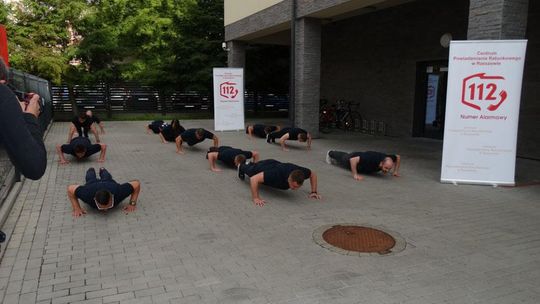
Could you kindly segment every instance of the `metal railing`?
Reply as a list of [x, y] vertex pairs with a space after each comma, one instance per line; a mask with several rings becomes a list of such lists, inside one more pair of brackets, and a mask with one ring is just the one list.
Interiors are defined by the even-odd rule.
[[[135, 83], [124, 83], [120, 84], [101, 84], [89, 86], [85, 85], [77, 85], [70, 87], [66, 85], [52, 87], [52, 105], [56, 114], [74, 114], [77, 110], [90, 109], [106, 114], [110, 117], [115, 113], [160, 113], [165, 114], [169, 113], [200, 112], [213, 112], [213, 96], [209, 93], [189, 91], [163, 91], [150, 86], [142, 86]], [[283, 94], [245, 92], [245, 112], [284, 112], [288, 111], [288, 96]]]

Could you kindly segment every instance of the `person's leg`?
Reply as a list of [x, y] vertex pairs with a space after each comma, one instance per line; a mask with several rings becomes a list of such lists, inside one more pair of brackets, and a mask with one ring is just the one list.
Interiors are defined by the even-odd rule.
[[96, 173], [94, 168], [89, 168], [86, 173], [86, 177], [85, 178], [86, 184], [97, 182], [97, 180]]
[[332, 164], [336, 164], [342, 167], [346, 168], [350, 167], [349, 158], [349, 153], [344, 152], [340, 151], [329, 151], [328, 156], [330, 157], [331, 161]]
[[102, 181], [109, 181], [113, 180], [112, 175], [104, 168], [100, 168], [99, 174]]
[[267, 135], [267, 143], [274, 142], [276, 138], [280, 138], [287, 133], [286, 130], [282, 130], [278, 131], [272, 132]]

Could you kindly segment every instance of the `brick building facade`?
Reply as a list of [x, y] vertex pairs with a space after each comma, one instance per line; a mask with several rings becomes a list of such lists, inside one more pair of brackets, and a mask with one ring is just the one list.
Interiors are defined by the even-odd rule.
[[[438, 114], [444, 116], [448, 51], [441, 43], [442, 36], [450, 34], [453, 40], [514, 39], [528, 39], [528, 44], [523, 83], [523, 89], [518, 137], [518, 156], [540, 159], [540, 132], [536, 132], [540, 119], [540, 59], [533, 54], [540, 54], [540, 5], [539, 1], [517, 0], [403, 0], [370, 1], [362, 0], [296, 0], [295, 41], [295, 124], [317, 134], [318, 127], [319, 99], [324, 98], [330, 100], [342, 99], [357, 102], [364, 118], [384, 121], [387, 125], [387, 134], [394, 136], [412, 136], [442, 138], [442, 127], [425, 123], [425, 101], [428, 75], [437, 75], [439, 82]], [[267, 7], [246, 13], [242, 16], [227, 20], [227, 10], [233, 10], [235, 0], [225, 0], [225, 36], [229, 46], [229, 66], [245, 66], [246, 45], [260, 43], [290, 45], [290, 37], [292, 0], [274, 1]]]

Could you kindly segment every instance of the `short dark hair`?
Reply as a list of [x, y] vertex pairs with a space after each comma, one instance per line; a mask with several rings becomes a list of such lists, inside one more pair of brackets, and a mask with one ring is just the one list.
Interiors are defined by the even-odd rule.
[[267, 134], [271, 133], [273, 128], [270, 126], [266, 126], [264, 129], [265, 134]]
[[98, 190], [95, 194], [95, 198], [94, 196], [96, 202], [101, 205], [106, 205], [108, 204], [111, 197], [111, 193], [108, 191], [104, 189], [100, 189], [102, 190]]
[[85, 109], [81, 110], [80, 109], [78, 116], [78, 118], [83, 119], [87, 119], [87, 116], [85, 111], [83, 110]]
[[305, 176], [302, 170], [298, 169], [291, 171], [290, 175], [291, 180], [301, 186], [303, 183], [305, 179]]
[[235, 156], [234, 161], [235, 164], [240, 164], [245, 163], [246, 159], [246, 156], [243, 154], [239, 154]]
[[76, 144], [74, 148], [74, 152], [78, 154], [79, 153], [86, 153], [87, 150], [85, 145], [80, 144]]
[[298, 134], [298, 140], [301, 141], [306, 141], [307, 139], [307, 134], [305, 133], [302, 133]]
[[204, 135], [204, 131], [206, 131], [202, 128], [200, 128], [195, 131], [197, 132], [195, 132], [198, 137], [203, 137]]

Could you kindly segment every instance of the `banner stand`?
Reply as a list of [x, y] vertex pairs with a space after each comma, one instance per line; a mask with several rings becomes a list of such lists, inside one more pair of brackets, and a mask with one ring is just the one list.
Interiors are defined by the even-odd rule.
[[214, 68], [213, 71], [214, 93], [214, 131], [239, 131], [244, 130], [245, 126], [244, 119], [244, 72], [243, 68]]
[[482, 40], [480, 41], [451, 41], [450, 48], [446, 108], [441, 175], [441, 182], [457, 184], [476, 184], [497, 186], [502, 185], [515, 185], [515, 174], [517, 135], [524, 64], [527, 40]]

